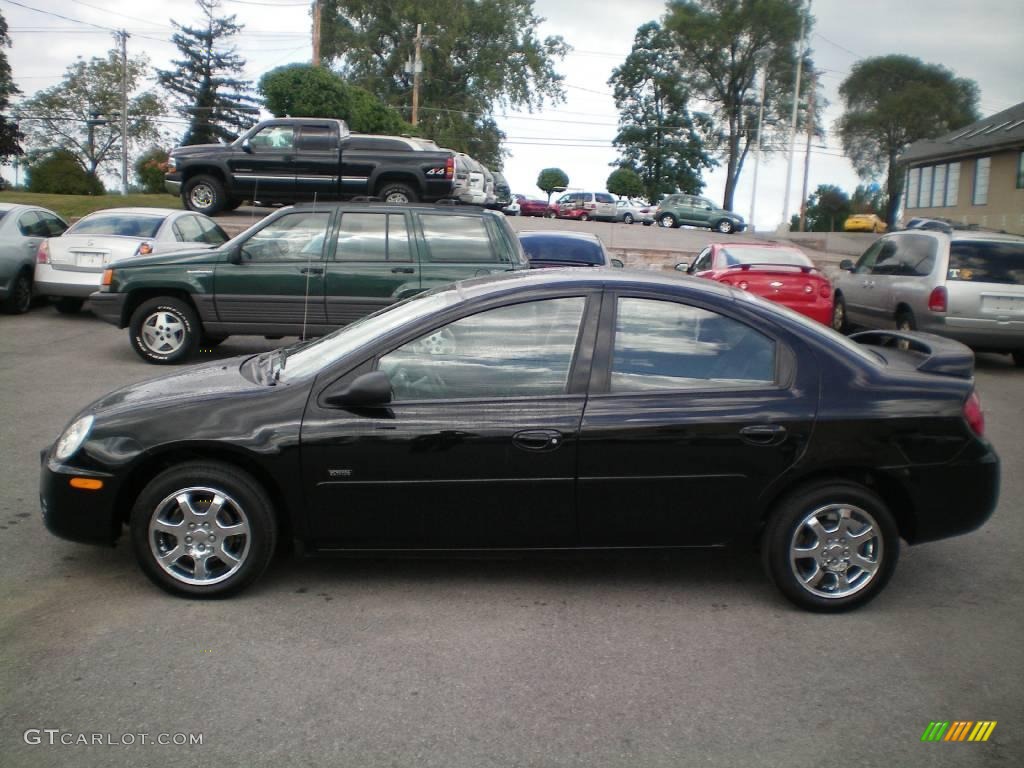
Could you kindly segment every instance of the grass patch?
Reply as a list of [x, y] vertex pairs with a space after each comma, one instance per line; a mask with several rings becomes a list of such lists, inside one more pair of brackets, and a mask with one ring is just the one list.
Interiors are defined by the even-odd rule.
[[1, 191], [0, 202], [7, 203], [36, 205], [54, 211], [70, 222], [94, 211], [112, 208], [129, 207], [144, 207], [182, 209], [181, 199], [168, 194], [144, 194], [140, 193], [124, 195], [110, 194], [100, 196], [45, 194], [18, 191]]

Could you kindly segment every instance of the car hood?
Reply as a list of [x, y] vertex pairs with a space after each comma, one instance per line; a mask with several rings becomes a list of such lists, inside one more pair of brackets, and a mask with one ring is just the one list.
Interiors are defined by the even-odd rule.
[[201, 144], [175, 148], [171, 151], [170, 155], [176, 158], [195, 155], [200, 155], [215, 152], [219, 152], [226, 148], [227, 145], [216, 143], [211, 144]]
[[223, 260], [221, 250], [202, 247], [196, 249], [190, 248], [186, 250], [169, 253], [157, 253], [147, 256], [134, 257], [129, 260], [122, 260], [109, 265], [114, 268], [178, 264], [186, 265], [191, 264], [205, 264], [218, 263]]

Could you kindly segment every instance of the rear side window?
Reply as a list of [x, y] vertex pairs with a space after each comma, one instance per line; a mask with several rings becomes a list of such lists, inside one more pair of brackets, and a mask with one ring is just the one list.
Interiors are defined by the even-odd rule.
[[951, 244], [949, 264], [947, 277], [950, 281], [973, 282], [1024, 285], [1024, 242], [959, 241]]
[[428, 260], [434, 262], [484, 262], [491, 263], [499, 261], [499, 255], [492, 245], [484, 220], [477, 217], [424, 214], [420, 218], [427, 249]]
[[405, 215], [374, 213], [343, 213], [339, 227], [335, 260], [340, 261], [411, 261], [410, 241]]
[[557, 237], [528, 237], [521, 240], [524, 249], [531, 260], [558, 262], [570, 264], [605, 265], [604, 252], [599, 242], [575, 238]]
[[604, 193], [597, 193], [595, 196], [596, 201], [602, 203], [611, 203], [615, 202], [614, 198], [610, 194]]
[[177, 240], [187, 242], [202, 242], [202, 232], [198, 220], [193, 216], [183, 216], [176, 221], [173, 228]]
[[310, 126], [308, 125], [301, 128], [298, 147], [302, 151], [329, 152], [337, 149], [337, 142], [330, 128], [326, 126]]
[[58, 236], [64, 233], [68, 227], [63, 221], [54, 215], [41, 211], [37, 211], [40, 220], [46, 228], [46, 231], [49, 236]]

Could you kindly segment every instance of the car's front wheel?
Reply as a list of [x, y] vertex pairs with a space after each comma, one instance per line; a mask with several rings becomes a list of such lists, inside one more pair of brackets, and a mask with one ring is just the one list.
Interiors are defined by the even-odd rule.
[[238, 592], [260, 576], [271, 560], [276, 541], [276, 527], [272, 504], [265, 491], [251, 475], [233, 466], [214, 462], [190, 462], [166, 470], [152, 480], [137, 498], [131, 515], [131, 536], [135, 554], [143, 571], [156, 584], [172, 594], [190, 597], [219, 597]]
[[634, 219], [633, 215], [629, 213], [625, 213], [623, 216], [623, 223], [630, 225], [634, 223]]
[[658, 217], [657, 222], [660, 227], [665, 228], [674, 228], [678, 226], [676, 218], [670, 213], [665, 213]]
[[723, 219], [716, 223], [715, 229], [719, 232], [723, 234], [731, 234], [735, 228], [732, 222], [727, 219]]
[[183, 361], [195, 352], [201, 339], [202, 331], [197, 315], [191, 306], [183, 300], [175, 297], [157, 297], [144, 302], [133, 312], [130, 323], [130, 336], [133, 348], [140, 357], [147, 362], [158, 364], [173, 364]]
[[186, 181], [182, 191], [182, 196], [185, 207], [193, 211], [210, 216], [223, 210], [229, 201], [223, 183], [218, 179], [209, 175], [197, 175]]
[[882, 499], [864, 486], [841, 480], [832, 480], [811, 485], [788, 496], [777, 506], [766, 527], [762, 542], [762, 552], [768, 574], [785, 597], [802, 608], [820, 612], [838, 612], [856, 608], [868, 602], [882, 590], [894, 571], [899, 553], [899, 533], [891, 514]]

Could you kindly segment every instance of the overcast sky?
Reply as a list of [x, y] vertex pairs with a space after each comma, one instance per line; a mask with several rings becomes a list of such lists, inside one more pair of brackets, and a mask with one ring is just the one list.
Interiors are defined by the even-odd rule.
[[[823, 183], [836, 184], [851, 192], [859, 181], [830, 130], [841, 109], [837, 88], [855, 62], [869, 56], [903, 53], [946, 66], [979, 83], [981, 113], [990, 115], [1024, 100], [1024, 3], [1020, 0], [979, 0], [972, 4], [951, 0], [815, 0], [812, 10], [816, 20], [809, 42], [829, 106], [825, 113], [828, 135], [812, 147], [809, 190]], [[534, 185], [540, 168], [556, 166], [566, 171], [574, 188], [602, 191], [617, 155], [612, 143], [618, 118], [607, 80], [629, 52], [637, 26], [662, 17], [666, 4], [659, 0], [608, 1], [545, 0], [536, 6], [545, 19], [540, 35], [559, 34], [575, 49], [557, 68], [565, 77], [566, 101], [534, 113], [514, 113], [499, 117], [499, 124], [508, 136], [505, 172], [514, 192], [544, 197]], [[15, 81], [25, 96], [58, 83], [67, 65], [78, 56], [102, 56], [114, 43], [106, 28], [126, 28], [131, 34], [129, 53], [147, 53], [153, 66], [166, 68], [176, 49], [170, 44], [170, 19], [193, 24], [201, 15], [193, 0], [16, 0], [0, 0], [0, 9], [7, 21], [14, 47], [7, 51]], [[298, 0], [222, 0], [224, 13], [234, 13], [247, 27], [238, 42], [239, 51], [247, 60], [247, 76], [254, 79], [267, 70], [284, 63], [307, 61], [311, 55], [309, 3]], [[773, 228], [782, 218], [786, 168], [784, 155], [763, 161], [759, 172], [756, 227]], [[743, 215], [750, 214], [753, 162], [750, 158], [737, 191], [734, 208]], [[795, 160], [789, 211], [798, 211], [803, 169], [804, 142], [801, 138]], [[724, 189], [724, 172], [718, 168], [706, 174], [706, 194], [720, 203]], [[164, 126], [179, 136], [184, 130], [169, 117]]]

